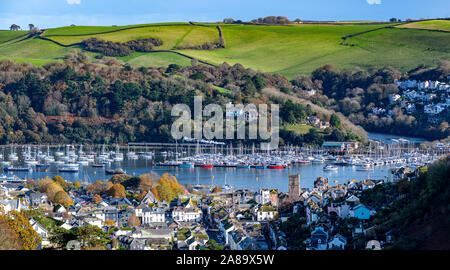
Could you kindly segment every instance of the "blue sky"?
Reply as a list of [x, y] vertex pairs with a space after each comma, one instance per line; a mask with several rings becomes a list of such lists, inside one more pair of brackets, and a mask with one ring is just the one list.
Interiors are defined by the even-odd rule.
[[272, 15], [282, 15], [292, 19], [299, 18], [305, 20], [386, 20], [393, 17], [404, 19], [409, 18], [418, 19], [423, 18], [450, 17], [450, 0], [444, 0], [288, 0], [135, 0], [0, 0], [0, 29], [7, 29], [13, 22], [26, 28], [28, 24], [32, 23], [41, 28], [47, 28], [63, 26], [72, 24], [81, 25], [121, 25], [160, 22], [198, 21], [211, 22], [220, 21], [224, 18], [231, 17], [235, 19], [247, 20]]

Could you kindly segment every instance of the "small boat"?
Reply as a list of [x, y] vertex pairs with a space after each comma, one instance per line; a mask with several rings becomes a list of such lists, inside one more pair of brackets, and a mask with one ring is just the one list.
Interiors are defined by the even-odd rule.
[[224, 184], [223, 190], [226, 191], [232, 191], [233, 189], [233, 187], [227, 184], [225, 186]]
[[2, 161], [1, 163], [0, 161], [0, 165], [3, 166], [10, 166], [11, 164], [11, 162], [7, 161]]
[[338, 159], [332, 164], [340, 166], [346, 166], [350, 165], [348, 162], [343, 159]]
[[121, 169], [117, 169], [113, 170], [112, 169], [108, 169], [104, 171], [106, 172], [104, 173], [109, 174], [115, 174], [113, 175], [121, 174], [125, 174], [125, 171]]
[[92, 164], [92, 167], [97, 168], [101, 168], [105, 167], [105, 164]]
[[254, 168], [259, 169], [264, 169], [267, 167], [263, 164], [259, 164], [254, 166], [256, 167]]
[[32, 168], [30, 167], [5, 167], [3, 170], [6, 172], [31, 172], [32, 170]]
[[323, 167], [323, 170], [326, 171], [334, 171], [338, 170], [338, 167], [333, 165], [327, 165]]
[[79, 172], [79, 165], [77, 164], [67, 164], [57, 170], [60, 172], [64, 172], [75, 173]]
[[177, 165], [179, 166], [177, 167], [182, 168], [194, 168], [194, 164], [190, 163], [181, 163]]
[[211, 164], [200, 164], [199, 167], [204, 168], [212, 168], [215, 167]]
[[15, 152], [11, 153], [10, 153], [8, 157], [9, 160], [12, 161], [18, 161], [19, 157], [18, 159], [17, 153], [13, 153]]
[[36, 164], [36, 166], [35, 164], [36, 168], [49, 168], [50, 166], [51, 165], [43, 164]]
[[296, 163], [301, 164], [307, 164], [311, 163], [311, 161], [306, 159], [301, 159], [303, 160], [300, 160]]
[[25, 180], [20, 178], [14, 175], [13, 176], [1, 175], [0, 176], [0, 183], [23, 183], [27, 181]]
[[249, 169], [250, 167], [250, 165], [246, 164], [240, 164], [236, 165], [236, 168], [242, 168]]
[[269, 164], [268, 168], [271, 169], [284, 169], [284, 166], [280, 164], [279, 164], [271, 163], [273, 164]]
[[322, 157], [318, 157], [314, 159], [313, 158], [312, 163], [319, 164], [326, 162], [325, 161]]
[[364, 163], [362, 164], [356, 168], [356, 170], [361, 171], [366, 171], [373, 170], [373, 168], [371, 164], [369, 163]]

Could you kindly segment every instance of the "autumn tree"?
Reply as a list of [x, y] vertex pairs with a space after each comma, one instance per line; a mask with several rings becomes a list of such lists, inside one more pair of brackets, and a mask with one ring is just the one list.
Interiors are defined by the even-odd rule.
[[179, 195], [184, 193], [186, 192], [184, 188], [178, 183], [176, 178], [172, 175], [166, 173], [161, 176], [158, 182], [158, 185], [152, 189], [152, 191], [157, 199], [161, 201], [171, 202], [169, 201], [171, 201]]
[[109, 187], [106, 191], [106, 195], [115, 198], [122, 198], [126, 196], [125, 189], [121, 184], [113, 184], [113, 185]]
[[8, 213], [8, 216], [3, 216], [8, 226], [18, 237], [22, 245], [22, 248], [26, 250], [35, 250], [40, 244], [42, 240], [38, 233], [33, 229], [27, 218], [25, 218], [19, 211], [13, 210]]
[[107, 219], [106, 221], [105, 219], [104, 226], [110, 227], [114, 227], [115, 226], [115, 222], [112, 220]]
[[73, 184], [73, 187], [75, 190], [79, 190], [81, 187], [81, 185], [79, 181], [75, 181]]
[[19, 239], [15, 232], [11, 230], [8, 226], [7, 222], [7, 218], [4, 214], [3, 216], [0, 212], [0, 250], [19, 250], [23, 249], [23, 248]]
[[61, 190], [56, 193], [52, 201], [52, 202], [60, 204], [66, 207], [69, 206], [73, 205], [73, 201], [67, 193], [63, 190]]
[[62, 183], [66, 184], [66, 182], [60, 177], [56, 177], [55, 175], [54, 179], [51, 179], [47, 177], [43, 179], [39, 182], [38, 189], [41, 193], [46, 193], [48, 200], [54, 203], [58, 203], [67, 206], [73, 205], [73, 201], [69, 196], [65, 190], [63, 188], [60, 183]]
[[103, 201], [102, 197], [98, 194], [95, 194], [93, 198], [93, 202], [94, 204], [98, 204], [102, 202]]
[[55, 176], [51, 179], [60, 185], [64, 190], [67, 190], [67, 183], [61, 176], [57, 175], [58, 176]]
[[104, 184], [102, 181], [98, 180], [93, 184], [91, 184], [87, 185], [86, 190], [87, 193], [90, 194], [94, 195], [95, 194], [102, 194], [104, 193], [106, 189]]
[[144, 174], [139, 177], [141, 181], [140, 180], [139, 189], [142, 191], [148, 191], [152, 189], [152, 187], [156, 185], [157, 184], [154, 178], [151, 174]]

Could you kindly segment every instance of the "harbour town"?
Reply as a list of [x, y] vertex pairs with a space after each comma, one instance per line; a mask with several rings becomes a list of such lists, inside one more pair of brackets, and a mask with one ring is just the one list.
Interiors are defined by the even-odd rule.
[[[25, 215], [39, 242], [35, 249], [67, 248], [68, 242], [58, 240], [70, 234], [78, 234], [82, 228], [93, 228], [91, 234], [101, 239], [88, 241], [83, 248], [146, 250], [165, 249], [194, 250], [200, 249], [261, 250], [297, 248], [311, 250], [342, 249], [379, 249], [392, 247], [396, 230], [375, 233], [373, 220], [381, 209], [367, 204], [366, 193], [375, 188], [387, 190], [407, 179], [418, 177], [430, 164], [448, 156], [450, 149], [448, 144], [429, 144], [425, 146], [402, 139], [395, 139], [390, 144], [375, 140], [364, 146], [354, 142], [325, 142], [317, 148], [287, 146], [275, 151], [262, 151], [254, 146], [237, 146], [212, 143], [116, 145], [64, 145], [58, 146], [14, 145], [0, 146], [3, 172], [0, 176], [0, 209], [8, 215]], [[297, 235], [302, 241], [291, 242], [291, 228], [299, 217], [304, 225], [301, 235]], [[395, 200], [402, 198], [398, 193]]]

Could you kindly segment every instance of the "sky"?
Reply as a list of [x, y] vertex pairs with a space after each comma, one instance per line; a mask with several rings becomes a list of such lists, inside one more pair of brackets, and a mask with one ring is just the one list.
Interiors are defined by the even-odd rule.
[[0, 29], [8, 29], [11, 24], [15, 23], [25, 29], [31, 23], [42, 29], [72, 25], [124, 25], [163, 22], [185, 22], [189, 21], [204, 22], [217, 22], [229, 17], [246, 21], [264, 16], [285, 16], [292, 20], [299, 18], [303, 20], [357, 20], [386, 21], [393, 17], [404, 20], [408, 18], [417, 19], [425, 18], [450, 17], [450, 0], [444, 0], [288, 0], [0, 0]]

